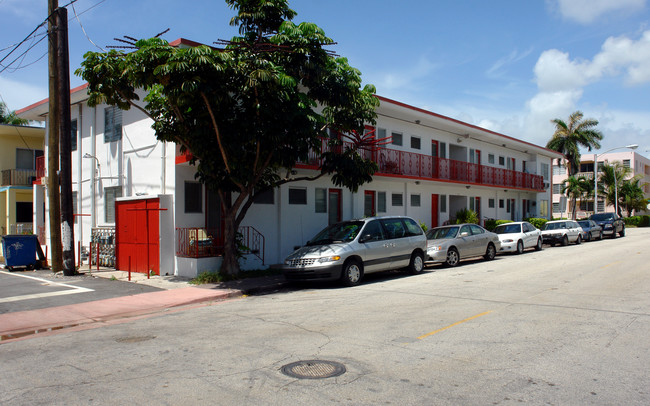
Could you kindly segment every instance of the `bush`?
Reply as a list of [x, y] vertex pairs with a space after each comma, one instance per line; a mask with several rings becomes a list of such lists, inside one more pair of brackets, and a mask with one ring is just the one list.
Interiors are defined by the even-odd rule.
[[478, 214], [475, 211], [466, 209], [462, 209], [456, 213], [456, 224], [469, 223], [478, 224], [479, 222]]
[[544, 226], [548, 220], [543, 218], [526, 218], [525, 221], [527, 221], [537, 228], [541, 230]]
[[640, 227], [650, 227], [650, 216], [646, 215], [642, 215], [644, 216], [641, 216], [641, 220], [639, 226]]
[[492, 231], [496, 228], [497, 222], [499, 220], [491, 219], [486, 219], [484, 222], [484, 226], [488, 231]]
[[629, 216], [631, 217], [623, 218], [623, 220], [626, 226], [638, 227], [641, 223], [642, 219], [642, 216]]

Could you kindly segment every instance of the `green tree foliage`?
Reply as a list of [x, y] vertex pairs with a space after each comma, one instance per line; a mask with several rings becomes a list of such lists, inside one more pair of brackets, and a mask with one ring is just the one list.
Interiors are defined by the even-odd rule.
[[456, 224], [471, 223], [477, 224], [479, 223], [479, 219], [478, 215], [475, 211], [467, 209], [462, 209], [457, 212], [456, 213]]
[[641, 177], [634, 177], [630, 179], [626, 179], [623, 181], [619, 191], [619, 205], [625, 208], [628, 217], [630, 217], [634, 211], [642, 211], [647, 210], [648, 204], [650, 203], [650, 199], [645, 198], [645, 195], [642, 186], [644, 185], [640, 185]]
[[586, 177], [582, 176], [577, 177], [571, 176], [565, 180], [562, 189], [562, 193], [566, 194], [570, 200], [572, 205], [572, 219], [576, 219], [577, 201], [582, 199], [588, 196], [593, 189], [593, 185]]
[[598, 121], [594, 119], [583, 119], [583, 113], [580, 111], [576, 111], [569, 116], [568, 123], [560, 119], [555, 119], [551, 121], [555, 126], [555, 131], [551, 139], [547, 144], [547, 148], [557, 151], [565, 155], [568, 161], [569, 176], [573, 176], [579, 171], [580, 165], [580, 147], [587, 148], [589, 151], [600, 148], [600, 142], [603, 138], [602, 133], [596, 129]]
[[19, 125], [28, 125], [28, 120], [19, 118], [14, 111], [9, 111], [5, 103], [0, 101], [0, 124]]
[[[188, 47], [172, 47], [164, 40], [156, 38], [137, 41], [135, 52], [125, 53], [113, 50], [105, 53], [88, 52], [78, 72], [89, 84], [89, 104], [94, 105], [104, 102], [125, 109], [136, 107], [151, 118], [158, 139], [177, 143], [192, 154], [198, 178], [221, 197], [224, 222], [224, 257], [222, 272], [237, 274], [239, 270], [236, 254], [235, 234], [257, 193], [291, 182], [331, 176], [334, 184], [356, 191], [360, 185], [371, 181], [377, 165], [364, 157], [363, 149], [373, 148], [372, 142], [363, 136], [364, 124], [375, 122], [375, 109], [379, 103], [372, 85], [361, 86], [361, 73], [349, 65], [347, 59], [335, 56], [325, 48], [334, 42], [314, 23], [293, 23], [296, 12], [290, 9], [286, 0], [225, 0], [237, 12], [229, 24], [239, 27], [239, 35], [224, 43], [222, 49], [206, 46]], [[319, 157], [320, 170], [314, 175], [298, 176], [293, 169], [297, 162], [307, 162], [310, 151]], [[341, 141], [327, 137], [327, 128], [340, 134], [351, 134], [353, 147], [343, 145]], [[146, 95], [141, 102], [139, 96], [142, 90]]]
[[617, 194], [619, 199], [619, 211], [618, 215], [622, 217], [620, 213], [622, 209], [621, 200], [621, 188], [631, 173], [631, 169], [626, 167], [620, 162], [617, 161], [610, 164], [607, 163], [602, 166], [598, 182], [598, 194], [601, 196], [605, 196], [607, 205], [615, 206]]

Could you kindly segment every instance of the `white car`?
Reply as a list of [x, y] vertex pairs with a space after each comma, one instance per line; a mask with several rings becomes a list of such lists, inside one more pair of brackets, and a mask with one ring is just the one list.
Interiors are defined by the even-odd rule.
[[570, 243], [580, 244], [582, 241], [581, 235], [582, 233], [582, 229], [576, 221], [568, 220], [557, 220], [555, 221], [548, 221], [545, 225], [542, 234], [543, 242], [553, 246], [558, 243], [564, 246], [568, 245]]
[[511, 252], [515, 252], [520, 255], [525, 249], [534, 248], [538, 251], [542, 249], [543, 241], [541, 231], [528, 222], [522, 221], [524, 222], [513, 222], [499, 225], [493, 230], [498, 236], [501, 243], [500, 253]]

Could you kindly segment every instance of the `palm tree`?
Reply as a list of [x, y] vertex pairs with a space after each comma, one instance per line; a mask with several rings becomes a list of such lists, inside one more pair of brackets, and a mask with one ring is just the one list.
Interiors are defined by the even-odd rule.
[[0, 101], [0, 124], [19, 125], [24, 125], [28, 124], [28, 120], [17, 117], [14, 111], [9, 111], [5, 103]]
[[631, 179], [623, 181], [620, 187], [618, 196], [619, 200], [619, 206], [624, 206], [627, 212], [628, 217], [631, 217], [633, 211], [642, 211], [647, 209], [649, 201], [645, 196], [642, 188], [639, 184], [641, 178], [640, 176], [636, 176]]
[[593, 188], [590, 182], [586, 177], [582, 176], [577, 177], [571, 176], [564, 181], [565, 184], [562, 189], [562, 193], [566, 194], [570, 200], [572, 205], [572, 219], [576, 220], [577, 202], [578, 200], [589, 195], [591, 189]]
[[[619, 195], [619, 200], [620, 202], [621, 188], [626, 178], [631, 174], [631, 169], [625, 166], [620, 162], [617, 161], [610, 164], [604, 164], [598, 181], [599, 195], [606, 197], [606, 204], [616, 206], [616, 196]], [[621, 206], [619, 204], [619, 212], [621, 211]]]
[[555, 125], [555, 131], [551, 139], [547, 144], [547, 148], [557, 151], [565, 155], [568, 161], [569, 176], [572, 176], [579, 172], [581, 154], [578, 148], [582, 147], [587, 148], [589, 151], [600, 148], [600, 142], [603, 138], [602, 133], [594, 128], [598, 125], [598, 121], [594, 119], [583, 119], [583, 113], [579, 110], [570, 115], [567, 123], [560, 119], [551, 120]]

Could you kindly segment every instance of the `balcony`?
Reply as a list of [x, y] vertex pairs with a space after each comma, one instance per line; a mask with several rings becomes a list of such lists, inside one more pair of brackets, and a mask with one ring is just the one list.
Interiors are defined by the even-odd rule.
[[36, 179], [37, 170], [10, 169], [2, 170], [2, 182], [1, 186], [31, 186]]
[[[541, 192], [545, 190], [542, 176], [500, 168], [449, 159], [439, 158], [421, 154], [390, 149], [378, 149], [374, 151], [361, 150], [361, 155], [365, 158], [370, 158], [378, 164], [379, 169], [376, 175], [383, 176], [403, 177], [437, 181], [505, 188], [513, 188]], [[311, 152], [307, 163], [303, 166], [312, 169], [317, 169], [320, 163], [320, 157]], [[324, 141], [323, 152], [327, 148]], [[348, 147], [351, 143], [344, 143]]]

